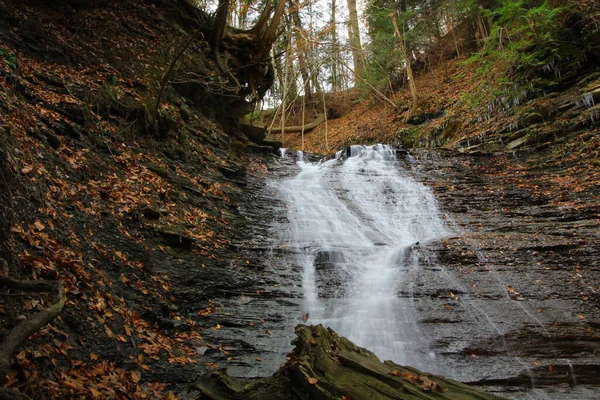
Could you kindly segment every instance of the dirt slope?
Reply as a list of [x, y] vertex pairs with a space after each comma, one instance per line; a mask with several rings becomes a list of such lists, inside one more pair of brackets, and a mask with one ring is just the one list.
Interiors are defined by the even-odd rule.
[[[159, 133], [149, 133], [145, 119], [149, 108], [153, 106], [158, 82], [185, 35], [182, 30], [190, 21], [174, 1], [33, 1], [22, 2], [0, 1], [0, 258], [7, 261], [9, 277], [16, 279], [62, 281], [66, 294], [66, 305], [59, 317], [27, 340], [18, 350], [3, 385], [36, 398], [174, 398], [170, 390], [179, 384], [193, 381], [199, 369], [210, 367], [200, 359], [202, 346], [221, 350], [202, 339], [203, 319], [216, 309], [209, 299], [188, 289], [196, 284], [185, 271], [251, 262], [235, 254], [231, 241], [240, 239], [238, 205], [247, 176], [241, 150], [246, 139], [230, 128], [221, 114], [220, 98], [185, 85], [169, 88], [159, 114]], [[0, 329], [3, 336], [21, 320], [49, 306], [51, 295], [19, 295], [5, 287], [0, 295]], [[179, 63], [179, 71], [202, 65], [206, 44], [198, 39]]]

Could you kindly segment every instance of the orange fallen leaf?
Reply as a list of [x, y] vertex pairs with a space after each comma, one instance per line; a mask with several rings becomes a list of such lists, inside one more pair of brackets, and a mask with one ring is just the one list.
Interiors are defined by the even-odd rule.
[[419, 381], [420, 377], [419, 376], [407, 371], [404, 372], [400, 372], [396, 370], [394, 370], [390, 372], [391, 375], [396, 376], [414, 383], [415, 382]]
[[21, 169], [21, 172], [25, 175], [26, 175], [32, 171], [34, 167], [32, 166], [27, 165]]
[[312, 377], [308, 377], [307, 381], [308, 381], [309, 384], [314, 385], [318, 383], [318, 380], [316, 378]]
[[97, 354], [93, 353], [90, 354], [90, 359], [93, 360], [98, 360], [98, 358], [99, 358]]
[[134, 383], [138, 383], [140, 381], [141, 377], [140, 373], [132, 371], [133, 372], [130, 372], [131, 379]]
[[116, 338], [114, 334], [111, 329], [107, 326], [105, 324], [104, 329], [106, 334], [110, 339], [114, 339]]
[[420, 380], [423, 384], [419, 387], [424, 391], [433, 391], [441, 393], [446, 391], [447, 389], [439, 385], [439, 383], [432, 380], [427, 377], [421, 375]]

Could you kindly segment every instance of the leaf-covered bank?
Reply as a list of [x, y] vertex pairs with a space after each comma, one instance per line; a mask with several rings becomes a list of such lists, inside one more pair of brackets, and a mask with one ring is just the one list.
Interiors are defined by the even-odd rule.
[[[246, 137], [236, 129], [236, 110], [245, 110], [245, 93], [234, 96], [226, 91], [230, 84], [205, 38], [211, 31], [210, 19], [185, 1], [29, 1], [22, 2], [0, 1], [0, 257], [3, 266], [0, 299], [0, 326], [3, 340], [22, 321], [32, 321], [55, 302], [53, 293], [28, 291], [28, 286], [8, 280], [59, 282], [66, 301], [59, 315], [49, 325], [43, 325], [13, 353], [5, 350], [0, 355], [11, 363], [3, 387], [37, 398], [173, 398], [172, 389], [191, 380], [210, 363], [200, 359], [206, 348], [219, 353], [220, 347], [204, 340], [202, 330], [209, 329], [202, 321], [215, 310], [208, 293], [194, 288], [215, 283], [195, 276], [193, 271], [212, 271], [207, 276], [217, 280], [225, 268], [250, 267], [254, 261], [238, 253], [234, 244], [246, 236], [238, 206], [243, 198], [249, 164], [243, 154], [250, 146]], [[234, 79], [245, 84], [253, 68], [266, 67], [268, 60], [244, 71]]]

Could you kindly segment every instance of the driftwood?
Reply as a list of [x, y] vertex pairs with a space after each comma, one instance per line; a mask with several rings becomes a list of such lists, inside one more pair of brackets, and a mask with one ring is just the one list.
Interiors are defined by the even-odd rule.
[[[315, 128], [326, 120], [324, 112], [316, 116], [318, 117], [309, 124], [294, 126], [285, 127], [284, 132], [287, 133], [293, 133], [302, 132], [302, 131], [306, 132], [310, 131]], [[275, 127], [270, 129], [270, 133], [282, 133], [282, 127]]]
[[365, 399], [440, 399], [483, 400], [500, 399], [500, 397], [482, 392], [470, 386], [445, 378], [421, 372], [413, 368], [400, 366], [389, 361], [382, 362], [371, 352], [355, 345], [347, 339], [339, 336], [332, 330], [319, 325], [311, 327], [300, 325], [295, 328], [297, 337], [292, 343], [296, 346], [288, 360], [272, 377], [255, 380], [231, 378], [224, 369], [206, 375], [194, 386], [200, 393], [199, 399], [239, 400], [278, 399], [298, 400], [303, 399], [319, 400], [348, 399], [358, 400]]
[[[11, 290], [15, 290], [21, 293], [51, 293], [55, 296], [55, 301], [49, 308], [39, 311], [30, 318], [22, 321], [8, 332], [0, 344], [0, 377], [4, 377], [9, 372], [11, 359], [18, 347], [23, 341], [36, 332], [43, 326], [56, 318], [62, 310], [65, 304], [66, 298], [62, 284], [57, 281], [24, 281], [12, 279], [4, 275], [0, 275], [0, 286]], [[4, 389], [0, 391], [0, 398], [28, 398], [18, 393]], [[6, 260], [0, 259], [0, 265], [5, 275], [8, 269]]]

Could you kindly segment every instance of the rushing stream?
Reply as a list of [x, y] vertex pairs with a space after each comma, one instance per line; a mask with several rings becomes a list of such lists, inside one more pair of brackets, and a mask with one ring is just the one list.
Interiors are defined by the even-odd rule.
[[289, 255], [285, 262], [302, 268], [303, 306], [307, 323], [329, 326], [356, 343], [373, 351], [381, 358], [435, 372], [435, 358], [429, 348], [428, 342], [418, 325], [410, 294], [415, 275], [420, 267], [413, 251], [413, 245], [446, 236], [451, 232], [441, 219], [433, 194], [427, 187], [402, 173], [396, 162], [396, 150], [389, 146], [377, 145], [372, 147], [354, 146], [338, 153], [335, 159], [316, 163], [303, 161], [300, 152], [298, 163], [301, 170], [297, 176], [278, 182], [278, 188], [287, 206], [289, 226], [281, 235]]

